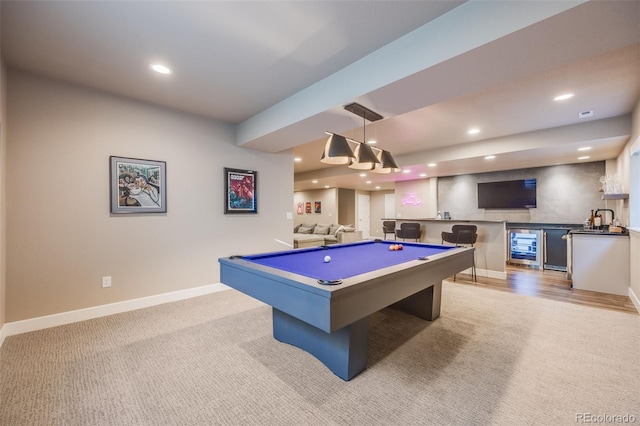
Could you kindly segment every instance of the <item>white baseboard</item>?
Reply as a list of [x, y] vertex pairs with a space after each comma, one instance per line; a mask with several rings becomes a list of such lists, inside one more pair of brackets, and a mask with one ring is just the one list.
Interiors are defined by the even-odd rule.
[[50, 315], [12, 322], [6, 323], [0, 331], [0, 346], [5, 337], [67, 324], [135, 310], [204, 295], [220, 291], [230, 289], [226, 285], [219, 283], [151, 296], [103, 305]]
[[638, 312], [640, 313], [640, 298], [639, 300], [638, 295], [635, 294], [631, 287], [629, 287], [628, 294], [628, 295], [635, 307]]

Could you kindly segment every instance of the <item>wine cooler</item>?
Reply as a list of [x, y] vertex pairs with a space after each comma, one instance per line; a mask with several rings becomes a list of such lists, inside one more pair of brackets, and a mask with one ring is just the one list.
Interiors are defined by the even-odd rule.
[[542, 231], [534, 229], [510, 229], [508, 235], [509, 237], [508, 242], [509, 264], [515, 264], [526, 265], [535, 268], [540, 268], [542, 264]]

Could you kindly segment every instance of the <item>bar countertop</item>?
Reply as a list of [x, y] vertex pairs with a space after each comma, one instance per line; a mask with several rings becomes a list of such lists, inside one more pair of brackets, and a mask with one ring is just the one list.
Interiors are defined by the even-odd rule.
[[624, 228], [622, 232], [609, 232], [605, 230], [583, 229], [578, 229], [569, 231], [572, 235], [579, 234], [589, 235], [606, 236], [619, 236], [628, 237], [629, 233], [628, 229]]
[[458, 219], [447, 219], [425, 218], [383, 218], [380, 220], [388, 221], [409, 222], [413, 221], [426, 222], [430, 222], [455, 223], [453, 222], [462, 223], [507, 223], [503, 220], [488, 220]]

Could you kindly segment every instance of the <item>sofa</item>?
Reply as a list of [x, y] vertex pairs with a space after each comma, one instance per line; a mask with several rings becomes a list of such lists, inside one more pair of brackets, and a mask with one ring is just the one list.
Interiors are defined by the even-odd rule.
[[351, 225], [327, 224], [308, 224], [304, 223], [294, 227], [294, 248], [302, 248], [353, 242], [362, 240], [362, 231], [358, 231]]

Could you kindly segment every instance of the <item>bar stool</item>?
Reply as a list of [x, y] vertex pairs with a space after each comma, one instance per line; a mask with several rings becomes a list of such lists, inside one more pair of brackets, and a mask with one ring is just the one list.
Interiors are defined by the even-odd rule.
[[408, 239], [412, 239], [416, 240], [416, 242], [420, 240], [421, 234], [421, 229], [419, 223], [411, 222], [405, 222], [400, 225], [400, 229], [396, 230], [396, 237], [401, 238], [404, 240]]
[[[473, 247], [477, 239], [477, 225], [452, 225], [452, 232], [441, 232], [442, 243], [447, 242], [462, 247], [468, 246]], [[475, 263], [475, 250], [474, 252], [472, 267], [472, 280], [477, 283], [477, 279]], [[456, 274], [454, 274], [454, 282], [456, 279]]]
[[391, 233], [394, 237], [394, 241], [396, 238], [396, 231], [395, 226], [396, 228], [396, 221], [383, 221], [383, 231], [384, 237], [382, 238], [386, 239], [386, 235]]

